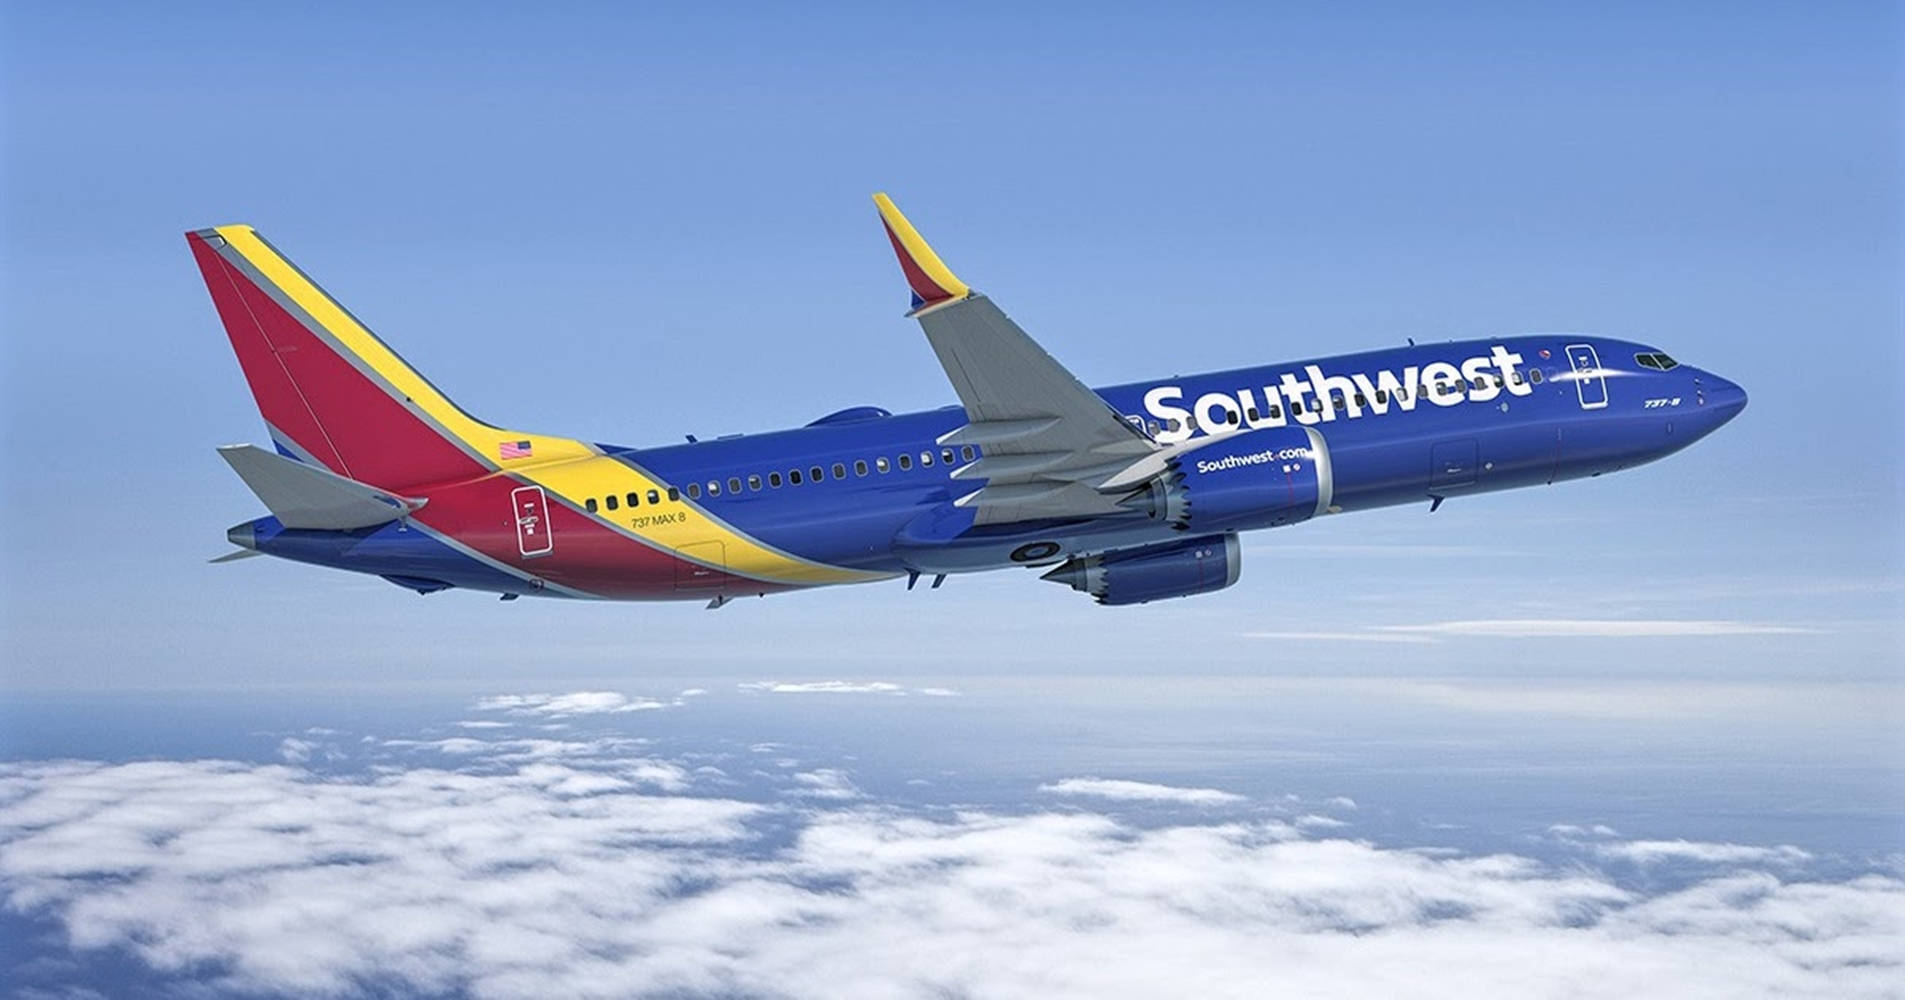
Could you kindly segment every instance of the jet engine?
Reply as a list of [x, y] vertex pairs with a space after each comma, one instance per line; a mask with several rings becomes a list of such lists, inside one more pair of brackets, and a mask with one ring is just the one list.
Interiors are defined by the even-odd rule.
[[1237, 583], [1241, 569], [1241, 550], [1236, 534], [1220, 534], [1185, 539], [1073, 558], [1043, 575], [1042, 579], [1066, 584], [1078, 591], [1089, 593], [1104, 605], [1126, 605], [1217, 591]]
[[1285, 525], [1308, 519], [1329, 509], [1333, 495], [1333, 476], [1328, 448], [1321, 434], [1309, 427], [1295, 426], [1234, 432], [1183, 450], [1171, 457], [1164, 470], [1121, 504], [1168, 523], [1178, 530], [1240, 530]]

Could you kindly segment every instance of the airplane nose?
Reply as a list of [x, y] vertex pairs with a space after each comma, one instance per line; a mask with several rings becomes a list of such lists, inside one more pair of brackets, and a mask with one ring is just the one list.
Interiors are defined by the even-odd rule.
[[1715, 421], [1715, 426], [1729, 421], [1744, 409], [1748, 401], [1747, 393], [1739, 384], [1710, 373], [1704, 373], [1700, 380], [1703, 405]]

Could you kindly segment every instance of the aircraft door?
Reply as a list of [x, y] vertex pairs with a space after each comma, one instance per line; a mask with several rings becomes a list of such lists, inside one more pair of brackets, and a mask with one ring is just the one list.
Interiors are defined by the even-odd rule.
[[517, 539], [522, 558], [527, 559], [547, 555], [554, 549], [545, 493], [541, 486], [523, 486], [513, 490], [511, 496]]
[[677, 558], [675, 588], [678, 592], [701, 592], [714, 593], [723, 589], [725, 572], [725, 545], [720, 540], [684, 544], [676, 550]]
[[1585, 409], [1603, 408], [1608, 405], [1607, 389], [1595, 349], [1589, 344], [1568, 345], [1565, 350], [1571, 365], [1581, 407]]

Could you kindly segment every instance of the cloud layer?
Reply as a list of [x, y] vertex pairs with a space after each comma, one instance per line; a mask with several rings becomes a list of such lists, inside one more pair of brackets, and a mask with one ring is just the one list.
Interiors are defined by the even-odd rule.
[[[1623, 841], [1614, 832], [1557, 826], [1551, 837], [1579, 845], [1579, 860], [1559, 867], [1518, 855], [1460, 856], [1340, 839], [1339, 818], [1298, 817], [1230, 792], [1106, 778], [1056, 778], [1040, 790], [1067, 799], [1063, 812], [900, 807], [868, 797], [845, 766], [794, 771], [749, 800], [721, 770], [657, 757], [637, 740], [383, 741], [384, 762], [350, 775], [227, 761], [37, 762], [0, 765], [0, 889], [9, 908], [57, 921], [76, 951], [123, 950], [160, 978], [209, 979], [220, 989], [276, 995], [463, 993], [481, 998], [646, 996], [1323, 997], [1492, 995], [1594, 997], [1886, 996], [1899, 981], [1905, 883], [1877, 874], [1840, 882], [1807, 880], [1803, 850], [1677, 841]], [[1694, 864], [1697, 873], [1668, 890], [1639, 890], [1595, 866], [1596, 858], [1620, 865]], [[1137, 823], [1118, 808], [1186, 806], [1172, 822]]]
[[950, 697], [959, 695], [958, 691], [942, 687], [912, 687], [884, 681], [822, 680], [798, 682], [778, 681], [744, 682], [737, 685], [737, 689], [745, 693], [796, 694], [873, 694], [899, 696], [914, 694], [932, 697]]
[[1721, 620], [1659, 619], [1485, 619], [1450, 621], [1408, 625], [1375, 626], [1378, 630], [1396, 634], [1513, 638], [1593, 637], [1615, 638], [1697, 637], [1810, 633], [1811, 629], [1776, 624]]
[[1039, 786], [1041, 791], [1064, 796], [1086, 796], [1118, 801], [1141, 801], [1199, 805], [1219, 805], [1247, 801], [1244, 796], [1212, 788], [1187, 788], [1120, 779], [1069, 778]]
[[1248, 631], [1240, 634], [1245, 638], [1297, 642], [1324, 642], [1428, 644], [1451, 638], [1653, 638], [1815, 634], [1819, 629], [1761, 622], [1693, 619], [1472, 619], [1411, 624], [1368, 626], [1358, 630], [1286, 631]]

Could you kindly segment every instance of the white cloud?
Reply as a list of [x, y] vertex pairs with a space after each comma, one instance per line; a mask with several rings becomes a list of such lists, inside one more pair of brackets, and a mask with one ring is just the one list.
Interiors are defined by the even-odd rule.
[[805, 797], [828, 799], [850, 799], [860, 797], [860, 792], [843, 770], [825, 768], [793, 774], [795, 785], [793, 794]]
[[[424, 765], [349, 776], [234, 762], [0, 763], [0, 892], [9, 908], [57, 921], [80, 956], [111, 947], [160, 972], [209, 977], [214, 991], [279, 995], [465, 994], [482, 999], [669, 995], [1089, 997], [1261, 997], [1270, 983], [1280, 995], [1315, 997], [1878, 997], [1896, 994], [1905, 924], [1905, 881], [1878, 875], [1833, 882], [1801, 880], [1804, 851], [1669, 841], [1590, 841], [1577, 860], [1552, 866], [1523, 856], [1434, 853], [1303, 835], [1278, 821], [1128, 823], [1094, 812], [909, 811], [856, 798], [804, 798], [777, 806], [701, 796], [683, 762], [630, 756], [618, 746], [511, 763], [507, 741], [467, 752], [462, 771]], [[1621, 886], [1594, 866], [1597, 858], [1699, 855], [1733, 866], [1721, 876], [1654, 893]], [[1070, 778], [1044, 787], [1191, 806], [1228, 791]], [[821, 768], [793, 776], [796, 787], [853, 789], [843, 772]]]
[[1618, 831], [1603, 824], [1596, 824], [1589, 826], [1583, 826], [1572, 824], [1553, 824], [1546, 830], [1550, 835], [1566, 839], [1577, 839], [1589, 837], [1619, 837]]
[[1068, 778], [1039, 786], [1039, 790], [1047, 793], [1070, 796], [1085, 796], [1118, 801], [1142, 801], [1206, 806], [1246, 802], [1245, 796], [1212, 788], [1188, 788], [1121, 779]]
[[510, 694], [485, 697], [478, 700], [473, 707], [476, 711], [503, 711], [513, 714], [561, 718], [580, 715], [656, 710], [669, 707], [671, 703], [649, 698], [632, 697], [618, 692], [602, 691], [578, 691], [561, 694]]
[[1813, 629], [1766, 623], [1719, 620], [1635, 619], [1481, 619], [1406, 625], [1373, 626], [1382, 632], [1407, 635], [1512, 638], [1592, 637], [1623, 638], [1730, 636], [1812, 633]]
[[1680, 840], [1639, 840], [1596, 845], [1596, 851], [1604, 856], [1620, 858], [1644, 864], [1672, 861], [1687, 861], [1712, 864], [1733, 864], [1756, 863], [1790, 864], [1811, 860], [1812, 854], [1789, 844], [1767, 847], [1727, 843]]
[[318, 743], [293, 737], [287, 737], [281, 741], [278, 750], [279, 756], [284, 760], [290, 763], [304, 763], [309, 761], [314, 751], [320, 747]]
[[940, 697], [957, 696], [959, 691], [942, 687], [909, 688], [892, 682], [873, 681], [823, 680], [800, 682], [768, 681], [746, 682], [737, 685], [738, 690], [749, 693], [796, 694], [874, 694], [900, 696], [911, 694]]
[[1438, 641], [1432, 636], [1370, 631], [1249, 631], [1241, 634], [1245, 638], [1300, 642], [1352, 642], [1398, 644], [1429, 644]]
[[1861, 713], [1890, 710], [1888, 705], [1874, 705], [1871, 687], [1863, 685], [1800, 685], [1744, 683], [1627, 681], [1608, 683], [1549, 681], [1426, 681], [1403, 678], [1345, 679], [1338, 689], [1367, 691], [1373, 697], [1393, 698], [1480, 713], [1532, 714], [1617, 719], [1679, 719], [1705, 717], [1734, 718], [1803, 710], [1836, 719], [1856, 718]]

